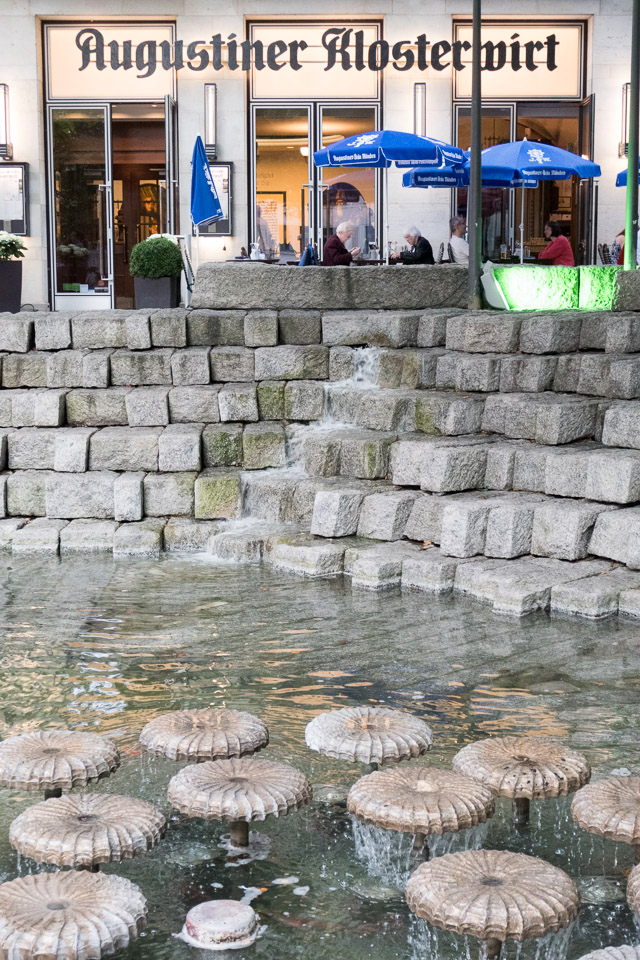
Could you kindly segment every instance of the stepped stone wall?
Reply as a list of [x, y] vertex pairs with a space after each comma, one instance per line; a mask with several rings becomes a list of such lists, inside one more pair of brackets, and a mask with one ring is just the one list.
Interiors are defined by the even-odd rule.
[[456, 305], [397, 309], [381, 308], [375, 289], [367, 305], [356, 309], [291, 306], [287, 284], [275, 300], [243, 308], [218, 305], [212, 309], [206, 270], [196, 310], [0, 314], [0, 548], [21, 555], [104, 551], [119, 556], [158, 556], [163, 549], [207, 551], [214, 557], [264, 563], [301, 576], [349, 576], [354, 588], [382, 590], [399, 586], [429, 595], [455, 593], [491, 604], [497, 612], [514, 615], [549, 609], [553, 615], [640, 616], [640, 313], [467, 311]]

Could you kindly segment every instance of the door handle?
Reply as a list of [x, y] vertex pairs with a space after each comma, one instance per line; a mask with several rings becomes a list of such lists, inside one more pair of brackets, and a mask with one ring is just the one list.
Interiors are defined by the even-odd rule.
[[128, 235], [127, 226], [123, 224], [123, 261], [125, 264], [128, 263], [129, 256], [128, 245]]

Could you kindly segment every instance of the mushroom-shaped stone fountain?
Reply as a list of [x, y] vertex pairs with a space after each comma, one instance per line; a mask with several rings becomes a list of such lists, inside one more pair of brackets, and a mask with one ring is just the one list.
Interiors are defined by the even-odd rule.
[[146, 901], [139, 888], [128, 880], [114, 875], [73, 871], [60, 871], [25, 876], [0, 885], [0, 956], [17, 960], [42, 960], [46, 958], [63, 958], [67, 960], [94, 960], [126, 947], [145, 926], [147, 910]]
[[231, 822], [231, 842], [234, 847], [248, 846], [248, 824], [252, 821], [287, 815], [310, 802], [313, 789], [302, 773], [289, 765], [257, 758], [245, 758], [205, 762], [185, 767], [171, 779], [168, 789], [168, 799], [172, 806], [188, 816], [211, 820], [225, 820]]
[[437, 927], [460, 934], [473, 936], [485, 942], [485, 957], [494, 960], [500, 956], [503, 943], [508, 940], [522, 941], [531, 938], [540, 938], [568, 927], [578, 914], [580, 899], [576, 885], [564, 871], [538, 858], [506, 851], [478, 850], [447, 854], [420, 865], [410, 878], [406, 888], [406, 899], [411, 910], [417, 915]]
[[608, 947], [591, 952], [580, 959], [582, 960], [640, 960], [640, 946], [621, 945], [617, 947]]
[[28, 808], [11, 823], [9, 834], [10, 843], [18, 852], [38, 862], [96, 870], [101, 863], [131, 859], [156, 845], [164, 834], [166, 827], [165, 818], [159, 810], [145, 801], [123, 796], [94, 793], [67, 796], [42, 802]]
[[495, 802], [491, 790], [477, 780], [449, 771], [423, 767], [406, 767], [374, 772], [361, 778], [351, 787], [347, 799], [347, 809], [363, 822], [385, 829], [414, 834], [414, 852], [422, 854], [425, 859], [429, 858], [428, 836], [469, 829], [487, 821], [494, 814]]
[[616, 841], [631, 844], [635, 849], [635, 862], [640, 864], [640, 777], [636, 776], [603, 779], [587, 785], [578, 791], [572, 801], [571, 810], [573, 818], [583, 830]]
[[240, 757], [257, 752], [269, 744], [269, 734], [266, 725], [258, 718], [247, 712], [221, 708], [205, 708], [172, 712], [160, 715], [147, 723], [140, 734], [140, 741], [150, 752], [175, 760], [185, 760], [193, 762]]
[[370, 764], [374, 769], [386, 762], [394, 762], [417, 757], [427, 752], [432, 744], [432, 732], [425, 722], [409, 713], [388, 708], [362, 707], [351, 707], [318, 714], [305, 728], [305, 741], [309, 748], [331, 758]]
[[88, 784], [108, 776], [118, 768], [120, 761], [118, 749], [110, 740], [96, 734], [69, 730], [48, 730], [17, 735], [0, 742], [0, 785], [11, 788], [44, 791], [45, 797], [60, 797], [63, 791]]
[[627, 885], [627, 900], [632, 911], [640, 915], [640, 865], [637, 865], [630, 873]]
[[498, 795], [512, 798], [515, 824], [526, 824], [529, 819], [531, 799], [557, 798], [572, 793], [589, 781], [591, 772], [587, 759], [582, 755], [553, 740], [512, 736], [484, 739], [467, 745], [454, 756], [452, 766], [456, 772], [479, 779], [488, 786]]

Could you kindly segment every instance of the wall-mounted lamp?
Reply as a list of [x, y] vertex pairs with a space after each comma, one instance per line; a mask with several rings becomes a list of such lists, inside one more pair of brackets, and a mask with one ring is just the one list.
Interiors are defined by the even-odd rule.
[[426, 83], [414, 83], [414, 134], [421, 136], [426, 136]]
[[626, 157], [628, 154], [629, 132], [630, 112], [630, 97], [631, 83], [625, 83], [622, 87], [622, 119], [621, 140], [619, 144], [619, 158]]
[[8, 160], [11, 160], [13, 156], [13, 148], [10, 142], [9, 119], [9, 85], [0, 83], [0, 158]]
[[204, 85], [204, 143], [207, 159], [211, 161], [217, 159], [217, 84], [213, 83], [208, 83]]

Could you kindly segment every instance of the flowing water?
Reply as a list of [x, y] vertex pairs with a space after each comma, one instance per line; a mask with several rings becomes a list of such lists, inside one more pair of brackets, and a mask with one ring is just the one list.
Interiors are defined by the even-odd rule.
[[[498, 619], [482, 607], [457, 599], [432, 599], [397, 593], [352, 593], [348, 580], [300, 581], [261, 567], [167, 556], [160, 561], [6, 559], [0, 569], [0, 611], [3, 623], [0, 680], [0, 735], [54, 727], [85, 729], [115, 738], [124, 758], [118, 773], [91, 789], [140, 796], [159, 805], [171, 818], [165, 842], [143, 858], [105, 867], [138, 883], [149, 901], [149, 927], [126, 954], [134, 960], [194, 957], [194, 949], [174, 938], [192, 905], [218, 896], [250, 899], [266, 927], [263, 938], [247, 950], [228, 953], [229, 959], [402, 960], [478, 958], [478, 943], [432, 930], [411, 916], [401, 890], [411, 866], [408, 838], [354, 825], [345, 808], [345, 793], [364, 768], [319, 757], [304, 746], [304, 726], [319, 711], [358, 704], [386, 705], [412, 711], [433, 726], [434, 750], [418, 763], [447, 767], [459, 747], [479, 737], [511, 733], [555, 736], [587, 754], [598, 777], [619, 769], [640, 772], [640, 635], [636, 626], [616, 621], [596, 624], [532, 617], [519, 622]], [[263, 755], [300, 767], [314, 784], [315, 802], [295, 815], [254, 825], [255, 841], [246, 856], [228, 849], [226, 825], [172, 816], [166, 801], [166, 786], [181, 764], [141, 755], [137, 740], [143, 724], [163, 711], [213, 705], [249, 710], [267, 721], [272, 741]], [[530, 827], [522, 833], [513, 829], [508, 803], [500, 801], [492, 823], [465, 836], [437, 838], [432, 855], [478, 845], [533, 853], [562, 867], [578, 880], [584, 897], [579, 920], [568, 933], [504, 951], [509, 960], [573, 960], [600, 946], [640, 941], [640, 932], [623, 898], [632, 849], [582, 833], [572, 824], [568, 800], [534, 803]], [[16, 854], [8, 844], [8, 824], [38, 796], [3, 790], [0, 811], [0, 874], [3, 880], [41, 868]]]

